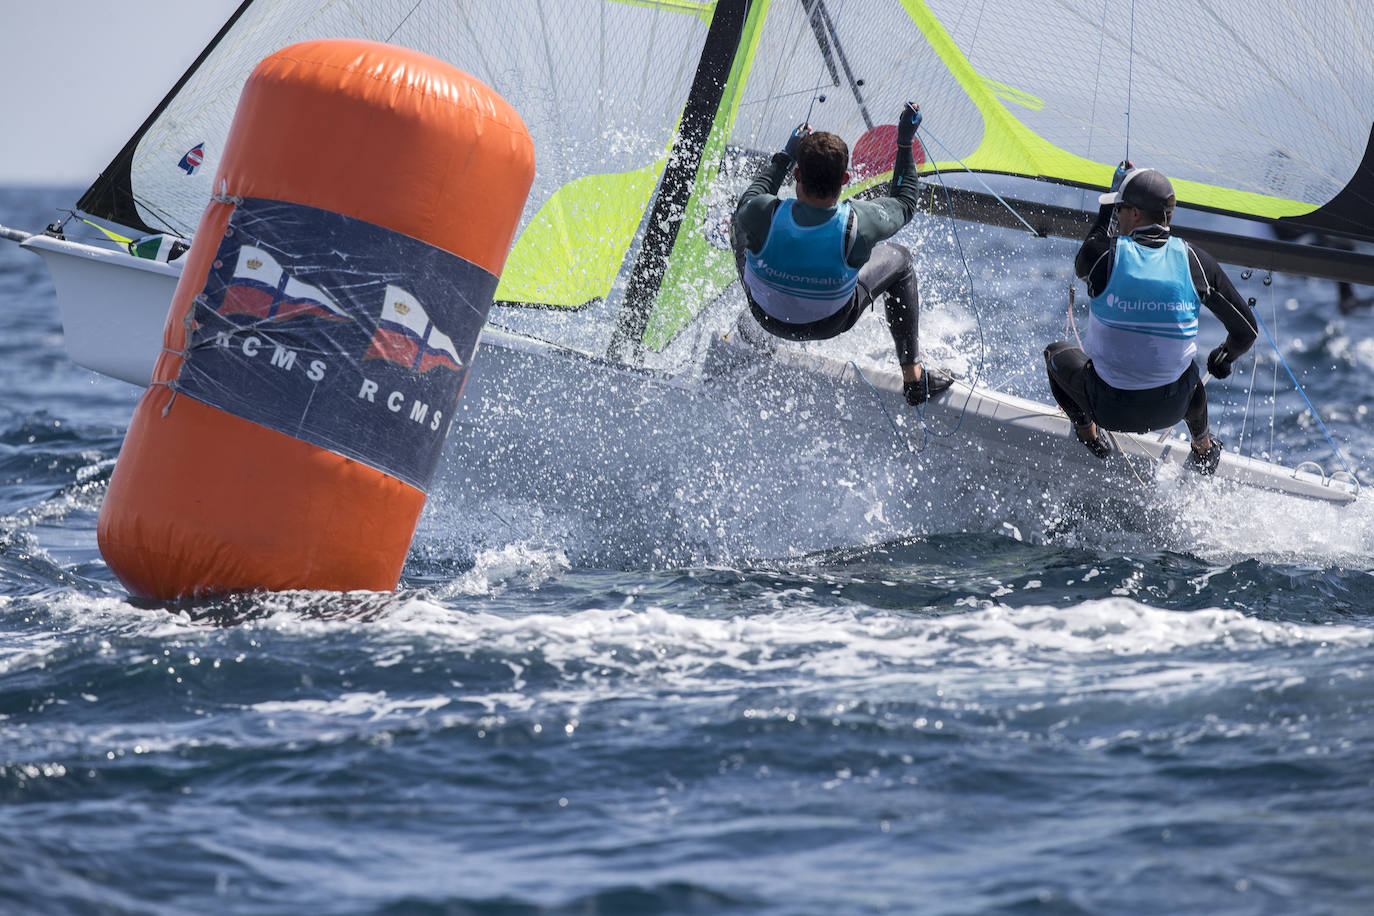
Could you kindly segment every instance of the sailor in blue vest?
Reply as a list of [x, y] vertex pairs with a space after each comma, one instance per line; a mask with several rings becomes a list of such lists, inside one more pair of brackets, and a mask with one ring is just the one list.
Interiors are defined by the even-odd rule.
[[[752, 316], [768, 333], [791, 341], [829, 339], [849, 330], [880, 295], [886, 294], [886, 318], [896, 346], [907, 402], [916, 406], [950, 388], [952, 378], [938, 369], [925, 370], [918, 357], [918, 288], [908, 249], [886, 241], [911, 220], [918, 208], [917, 172], [912, 148], [921, 115], [917, 107], [908, 102], [898, 121], [894, 174], [888, 196], [866, 201], [839, 202], [840, 189], [850, 179], [848, 146], [838, 135], [798, 126], [781, 152], [776, 153], [741, 197], [731, 225], [732, 243]], [[776, 196], [790, 170], [796, 179], [796, 199], [782, 199]]]
[[1194, 361], [1200, 309], [1204, 306], [1219, 318], [1228, 332], [1225, 342], [1211, 351], [1206, 366], [1214, 378], [1229, 377], [1233, 361], [1249, 349], [1257, 335], [1254, 313], [1212, 256], [1172, 235], [1169, 226], [1176, 200], [1170, 181], [1156, 169], [1134, 169], [1125, 161], [1118, 168], [1110, 193], [1101, 196], [1099, 216], [1075, 258], [1075, 273], [1086, 281], [1091, 305], [1083, 350], [1064, 341], [1050, 344], [1044, 352], [1052, 394], [1074, 425], [1078, 438], [1100, 459], [1111, 453], [1098, 428], [1136, 433], [1167, 428], [1185, 419], [1193, 443], [1187, 464], [1205, 475], [1216, 472], [1223, 443], [1209, 432], [1206, 392]]

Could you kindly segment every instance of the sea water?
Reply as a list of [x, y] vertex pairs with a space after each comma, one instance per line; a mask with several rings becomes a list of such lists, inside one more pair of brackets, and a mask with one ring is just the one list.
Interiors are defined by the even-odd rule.
[[[0, 912], [640, 914], [1094, 913], [1365, 914], [1374, 879], [1374, 518], [1369, 496], [1340, 508], [1192, 480], [1161, 481], [1140, 518], [1111, 519], [1040, 496], [964, 513], [955, 476], [927, 481], [934, 511], [908, 523], [899, 506], [875, 504], [859, 470], [844, 480], [857, 507], [844, 537], [798, 550], [749, 548], [787, 541], [788, 512], [752, 505], [755, 529], [713, 525], [739, 516], [732, 492], [696, 494], [690, 505], [705, 520], [689, 563], [655, 552], [674, 532], [641, 525], [621, 542], [568, 505], [465, 504], [434, 494], [395, 594], [274, 593], [173, 606], [131, 600], [99, 559], [94, 520], [139, 392], [67, 361], [52, 285], [39, 259], [7, 242], [0, 249]], [[1063, 333], [1071, 246], [938, 222], [906, 231], [922, 272], [926, 358], [985, 374], [1016, 393], [1047, 400], [1038, 349]], [[1374, 450], [1374, 314], [1338, 315], [1334, 283], [1255, 276], [1241, 286], [1256, 302], [1346, 460], [1364, 477]], [[1259, 359], [1213, 393], [1214, 425], [1231, 446], [1334, 467], [1337, 460], [1262, 337]], [[0, 224], [38, 230], [78, 196], [74, 190], [0, 191]], [[871, 318], [850, 343], [855, 359], [885, 365], [885, 331]], [[681, 494], [620, 488], [639, 519]], [[1203, 323], [1204, 347], [1221, 339], [1217, 323]]]

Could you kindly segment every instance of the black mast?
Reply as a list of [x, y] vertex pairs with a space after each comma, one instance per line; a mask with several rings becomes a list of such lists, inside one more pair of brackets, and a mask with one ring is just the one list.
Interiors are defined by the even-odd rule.
[[624, 302], [607, 352], [611, 358], [626, 361], [638, 356], [652, 307], [666, 271], [667, 261], [675, 243], [701, 162], [701, 158], [724, 93], [730, 70], [741, 40], [750, 0], [720, 0], [715, 9], [681, 121], [680, 133], [671, 150], [648, 221], [641, 248], [628, 279]]

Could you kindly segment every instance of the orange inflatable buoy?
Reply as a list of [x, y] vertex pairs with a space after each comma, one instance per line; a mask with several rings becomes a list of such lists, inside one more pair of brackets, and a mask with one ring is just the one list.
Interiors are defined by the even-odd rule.
[[256, 589], [390, 590], [396, 584], [533, 177], [534, 147], [518, 114], [494, 91], [451, 65], [412, 50], [357, 40], [324, 40], [288, 46], [260, 63], [245, 85], [214, 183], [217, 193], [204, 212], [172, 303], [153, 380], [136, 409], [97, 521], [100, 550], [113, 573], [135, 596], [166, 599]]

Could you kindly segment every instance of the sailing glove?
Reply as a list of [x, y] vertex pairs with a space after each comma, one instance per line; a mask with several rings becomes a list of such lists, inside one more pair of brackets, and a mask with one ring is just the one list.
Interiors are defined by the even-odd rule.
[[898, 119], [896, 141], [898, 146], [907, 147], [912, 146], [918, 127], [922, 121], [922, 117], [919, 107], [911, 102], [907, 102], [904, 107]]
[[785, 156], [795, 165], [801, 140], [812, 131], [808, 124], [802, 123], [797, 126], [790, 136], [781, 152]]
[[1115, 169], [1109, 191], [1114, 192], [1119, 189], [1127, 174], [1134, 169], [1133, 163], [1128, 160], [1122, 160]]
[[1210, 352], [1207, 362], [1208, 371], [1214, 378], [1223, 379], [1228, 378], [1232, 370], [1232, 364], [1234, 359], [1223, 343]]

